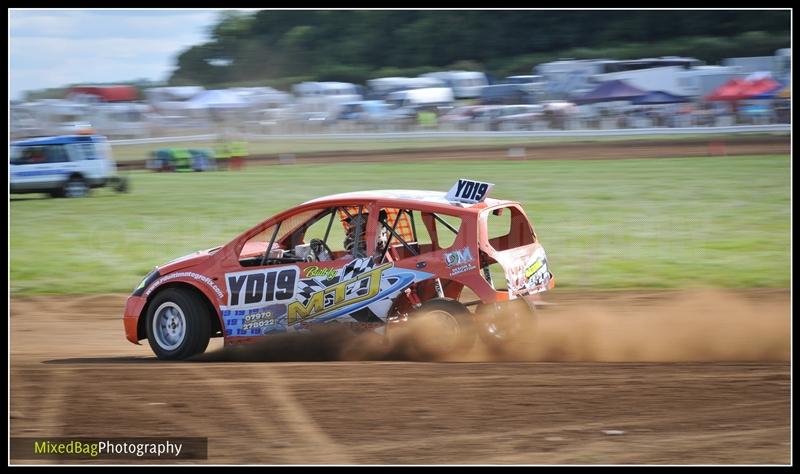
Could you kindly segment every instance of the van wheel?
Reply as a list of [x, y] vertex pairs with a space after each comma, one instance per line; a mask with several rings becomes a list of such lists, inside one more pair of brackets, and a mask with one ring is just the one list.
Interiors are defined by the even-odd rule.
[[148, 307], [146, 323], [148, 341], [153, 351], [160, 360], [182, 360], [204, 352], [209, 343], [211, 332], [211, 316], [203, 303], [194, 295], [185, 289], [175, 288], [170, 288], [156, 295]]
[[125, 176], [121, 176], [116, 179], [114, 185], [114, 190], [119, 193], [127, 193], [129, 190], [129, 179]]
[[449, 299], [437, 298], [427, 302], [414, 312], [410, 319], [414, 347], [423, 358], [432, 358], [441, 357], [469, 350], [474, 344], [476, 337], [472, 315], [466, 307], [456, 301]]
[[65, 183], [62, 191], [62, 195], [67, 198], [75, 198], [84, 197], [89, 194], [89, 187], [83, 178], [77, 176], [73, 176]]

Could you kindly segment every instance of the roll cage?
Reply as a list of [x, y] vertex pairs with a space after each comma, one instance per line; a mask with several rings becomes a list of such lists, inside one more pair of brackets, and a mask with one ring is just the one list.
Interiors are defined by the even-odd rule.
[[[304, 260], [289, 253], [281, 257], [270, 256], [277, 243], [287, 249], [293, 249], [295, 245], [306, 242], [305, 235], [310, 227], [324, 219], [328, 219], [324, 234], [320, 240], [327, 246], [335, 220], [338, 215], [346, 233], [351, 234], [354, 240], [349, 251], [342, 256], [349, 255], [355, 258], [363, 258], [369, 240], [366, 231], [370, 226], [366, 217], [372, 219], [367, 206], [360, 204], [352, 206], [336, 205], [324, 208], [286, 233], [281, 234], [284, 223], [293, 216], [289, 216], [276, 222], [264, 251], [258, 258], [239, 259], [246, 266], [245, 260], [249, 260], [250, 265], [264, 266], [300, 262]], [[383, 228], [389, 235], [384, 245], [377, 246], [372, 256], [379, 263], [384, 263], [393, 245], [399, 244], [411, 256], [419, 256], [422, 252], [418, 245], [414, 244], [420, 241], [414, 212], [420, 213], [427, 227], [437, 222], [454, 235], [458, 235], [459, 231], [434, 211], [426, 211], [407, 207], [394, 208], [389, 204], [381, 204], [376, 206], [379, 211], [376, 220], [378, 234]], [[438, 234], [427, 229], [433, 249], [440, 248]], [[405, 236], [397, 229], [404, 217], [408, 223], [410, 233]], [[391, 213], [382, 212], [391, 209]], [[453, 217], [462, 218], [454, 214]], [[389, 219], [390, 214], [393, 219]]]

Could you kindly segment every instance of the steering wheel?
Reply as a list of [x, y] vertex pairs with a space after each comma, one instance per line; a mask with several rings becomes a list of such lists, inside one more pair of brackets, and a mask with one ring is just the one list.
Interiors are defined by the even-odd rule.
[[[315, 261], [328, 261], [333, 260], [333, 252], [323, 240], [314, 238], [310, 242], [310, 247], [314, 256]], [[323, 257], [328, 257], [324, 259]]]

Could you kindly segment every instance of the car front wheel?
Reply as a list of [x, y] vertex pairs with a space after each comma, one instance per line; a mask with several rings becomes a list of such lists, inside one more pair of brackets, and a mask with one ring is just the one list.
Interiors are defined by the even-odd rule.
[[158, 358], [164, 360], [182, 360], [204, 352], [208, 345], [211, 333], [211, 316], [203, 303], [195, 295], [184, 289], [170, 288], [156, 295], [148, 307], [147, 316], [147, 333], [149, 344]]

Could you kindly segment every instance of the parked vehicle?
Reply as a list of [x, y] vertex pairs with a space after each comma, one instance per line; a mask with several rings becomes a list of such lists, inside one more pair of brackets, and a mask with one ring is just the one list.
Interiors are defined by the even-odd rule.
[[215, 170], [217, 167], [215, 158], [212, 151], [205, 149], [164, 148], [151, 152], [151, 158], [146, 164], [146, 168], [156, 171], [198, 172]]
[[452, 107], [454, 100], [453, 91], [449, 88], [429, 88], [400, 91], [389, 94], [387, 101], [391, 106], [395, 121], [404, 118], [414, 118], [420, 109], [429, 110], [448, 110]]
[[544, 124], [544, 108], [540, 105], [506, 105], [504, 106], [487, 106], [480, 109], [476, 114], [473, 123], [481, 126], [485, 129], [495, 131], [527, 130], [531, 130], [535, 128], [540, 119]]
[[423, 74], [419, 77], [425, 77], [438, 79], [443, 81], [451, 88], [456, 99], [473, 99], [479, 97], [481, 88], [489, 84], [487, 76], [483, 72], [467, 71], [443, 71]]
[[12, 142], [10, 152], [10, 190], [11, 194], [24, 193], [47, 193], [54, 197], [83, 197], [89, 194], [91, 189], [108, 186], [119, 192], [128, 192], [128, 179], [118, 175], [115, 163], [112, 158], [110, 145], [105, 137], [94, 134], [81, 134], [39, 138]]
[[536, 96], [527, 90], [521, 84], [500, 84], [485, 86], [481, 88], [479, 101], [481, 105], [508, 105], [531, 104], [536, 103]]
[[442, 80], [430, 77], [418, 77], [414, 78], [404, 77], [385, 77], [367, 80], [369, 99], [385, 99], [390, 93], [404, 90], [417, 89], [436, 87], [450, 87]]
[[337, 117], [345, 103], [362, 100], [362, 96], [354, 84], [338, 82], [303, 82], [294, 86], [293, 90], [296, 100], [294, 109], [301, 121], [332, 121]]
[[452, 109], [440, 117], [439, 118], [439, 122], [443, 128], [448, 129], [463, 130], [467, 130], [481, 109], [486, 108], [483, 106], [460, 106]]

